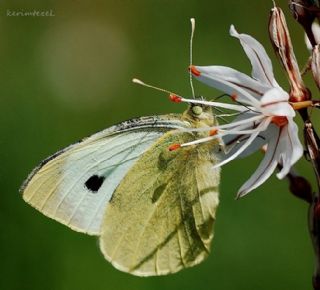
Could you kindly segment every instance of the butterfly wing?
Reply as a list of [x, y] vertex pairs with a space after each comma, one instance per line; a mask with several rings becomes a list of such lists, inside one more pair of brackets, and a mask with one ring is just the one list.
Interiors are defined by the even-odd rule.
[[100, 240], [100, 247], [104, 255], [116, 268], [139, 276], [162, 275], [176, 272], [183, 268], [198, 264], [208, 255], [213, 234], [212, 230], [218, 201], [219, 170], [212, 167], [217, 161], [215, 156], [212, 152], [213, 148], [217, 148], [217, 144], [207, 143], [203, 145], [186, 147], [170, 152], [167, 148], [174, 143], [182, 143], [194, 140], [194, 136], [188, 133], [178, 134], [168, 132], [146, 151], [129, 171], [120, 184], [108, 204], [104, 215]]
[[114, 126], [93, 135], [60, 151], [43, 161], [30, 175], [21, 188], [24, 200], [46, 215], [64, 224], [77, 231], [95, 235], [100, 233], [102, 218], [107, 203], [111, 198], [114, 190], [139, 157], [159, 138], [168, 130], [186, 127], [185, 122], [181, 121], [180, 115], [169, 115], [165, 116], [143, 117], [127, 121]]

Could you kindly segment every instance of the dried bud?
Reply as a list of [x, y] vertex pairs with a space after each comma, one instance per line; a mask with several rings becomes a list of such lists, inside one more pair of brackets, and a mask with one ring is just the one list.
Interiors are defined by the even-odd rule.
[[292, 193], [297, 197], [302, 199], [309, 203], [313, 202], [312, 201], [312, 189], [310, 183], [304, 177], [295, 175], [291, 170], [290, 172], [287, 176], [289, 180], [289, 188]]
[[312, 56], [311, 65], [311, 69], [313, 76], [314, 79], [319, 89], [320, 89], [320, 45], [316, 45], [313, 49]]
[[289, 93], [291, 102], [298, 102], [305, 101], [310, 99], [310, 92], [305, 86], [301, 77], [300, 71], [297, 62], [293, 49], [289, 33], [283, 12], [279, 7], [274, 7], [271, 12], [269, 23], [269, 32], [270, 38], [276, 52], [279, 57], [281, 62], [287, 73], [288, 79], [290, 83], [291, 88]]
[[312, 46], [316, 45], [317, 43], [311, 28], [313, 22], [319, 12], [319, 8], [316, 5], [315, 1], [313, 0], [289, 0], [289, 7], [294, 18], [301, 24], [305, 31]]
[[319, 289], [320, 287], [320, 278], [316, 273], [313, 277], [312, 281], [313, 285], [313, 289]]

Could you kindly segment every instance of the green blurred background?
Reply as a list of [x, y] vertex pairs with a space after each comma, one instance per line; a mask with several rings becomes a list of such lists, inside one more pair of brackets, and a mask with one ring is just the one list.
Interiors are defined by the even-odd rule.
[[[212, 252], [208, 259], [199, 266], [166, 277], [138, 278], [118, 271], [105, 261], [99, 250], [96, 238], [77, 233], [44, 216], [23, 202], [18, 191], [19, 187], [32, 168], [41, 160], [61, 148], [83, 137], [121, 121], [137, 116], [181, 112], [185, 109], [185, 105], [170, 103], [164, 94], [132, 84], [130, 79], [137, 77], [186, 96], [190, 95], [187, 70], [189, 53], [190, 17], [196, 17], [197, 24], [194, 46], [194, 63], [199, 65], [222, 64], [250, 73], [251, 68], [238, 42], [227, 34], [231, 23], [240, 31], [253, 35], [265, 45], [272, 58], [277, 78], [284, 88], [288, 87], [285, 76], [272, 51], [267, 32], [268, 15], [273, 2], [252, 0], [240, 1], [159, 0], [53, 1], [11, 1], [0, 2], [0, 129], [0, 175], [1, 181], [0, 204], [0, 289], [38, 290], [125, 289], [135, 290], [164, 289], [245, 289], [311, 289], [311, 277], [313, 269], [313, 253], [307, 229], [307, 205], [290, 195], [287, 182], [272, 178], [244, 199], [234, 201], [237, 190], [256, 168], [260, 154], [224, 166], [221, 187], [221, 203], [218, 211]], [[298, 58], [302, 67], [308, 56], [303, 40], [302, 30], [291, 18], [287, 17]], [[7, 16], [13, 11], [34, 11], [52, 11], [52, 17], [21, 17]], [[195, 82], [197, 93], [210, 99], [220, 93]], [[313, 175], [308, 163], [302, 160], [296, 167], [313, 181]], [[287, 1], [278, 1], [288, 17]]]

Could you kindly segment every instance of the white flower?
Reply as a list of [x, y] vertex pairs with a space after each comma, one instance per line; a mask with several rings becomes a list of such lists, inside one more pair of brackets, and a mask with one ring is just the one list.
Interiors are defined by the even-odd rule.
[[[252, 65], [252, 78], [229, 67], [219, 66], [191, 66], [190, 69], [194, 77], [203, 82], [226, 93], [236, 100], [241, 105], [224, 104], [199, 100], [181, 99], [183, 101], [232, 109], [241, 112], [237, 118], [231, 123], [211, 128], [212, 136], [181, 145], [181, 147], [200, 143], [221, 137], [226, 146], [227, 153], [225, 157], [217, 166], [221, 166], [238, 157], [243, 157], [253, 153], [262, 147], [266, 148], [265, 156], [255, 172], [239, 190], [238, 196], [243, 196], [257, 187], [269, 178], [279, 164], [281, 169], [277, 176], [280, 180], [289, 173], [291, 167], [303, 155], [303, 147], [298, 137], [298, 129], [293, 119], [295, 112], [289, 102], [289, 95], [278, 84], [274, 78], [271, 61], [262, 45], [248, 34], [238, 34], [232, 25], [229, 34], [239, 39], [242, 46]], [[192, 131], [199, 131], [198, 128]]]

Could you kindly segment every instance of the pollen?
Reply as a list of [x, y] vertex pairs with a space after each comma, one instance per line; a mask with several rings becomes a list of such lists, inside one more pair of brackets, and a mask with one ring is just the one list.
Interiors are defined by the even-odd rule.
[[201, 73], [198, 69], [197, 70], [195, 66], [191, 65], [189, 67], [189, 71], [191, 71], [191, 72], [194, 76], [198, 77], [202, 74]]
[[282, 127], [288, 124], [288, 120], [287, 117], [283, 116], [276, 116], [272, 118], [272, 123], [273, 123], [279, 127]]
[[178, 149], [181, 148], [181, 144], [171, 144], [173, 145], [169, 146], [168, 150], [169, 148], [169, 151], [173, 151]]
[[169, 98], [172, 102], [179, 103], [182, 101], [182, 98], [174, 94], [170, 94], [169, 97]]
[[213, 129], [209, 131], [209, 136], [212, 136], [217, 135], [218, 131], [218, 129]]

